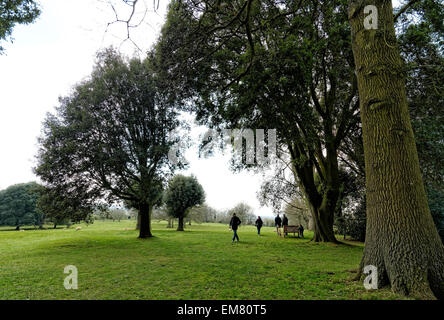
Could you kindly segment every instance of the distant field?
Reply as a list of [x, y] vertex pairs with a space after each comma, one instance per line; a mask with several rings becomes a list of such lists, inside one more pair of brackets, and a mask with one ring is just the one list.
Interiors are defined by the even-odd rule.
[[[83, 230], [75, 231], [76, 225], [69, 229], [16, 231], [0, 231], [0, 299], [206, 299], [402, 299], [387, 289], [370, 292], [365, 290], [362, 284], [349, 280], [359, 264], [363, 248], [363, 243], [348, 242], [343, 245], [319, 244], [310, 242], [311, 234], [307, 231], [305, 240], [294, 238], [278, 238], [272, 228], [263, 227], [263, 235], [258, 237], [253, 226], [244, 226], [239, 229], [240, 243], [231, 244], [231, 233], [226, 225], [215, 224], [187, 225], [185, 233], [167, 229], [165, 223], [153, 223], [154, 238], [142, 240], [137, 238], [134, 221], [110, 222], [97, 221], [92, 225], [81, 225]], [[62, 283], [66, 276], [63, 272], [66, 265], [75, 265], [78, 269], [78, 290], [66, 290]]]

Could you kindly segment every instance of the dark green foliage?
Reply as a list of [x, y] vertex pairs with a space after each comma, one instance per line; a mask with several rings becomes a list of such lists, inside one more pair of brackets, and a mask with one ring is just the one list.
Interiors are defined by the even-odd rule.
[[0, 3], [0, 55], [4, 52], [4, 48], [1, 44], [1, 40], [9, 41], [7, 40], [13, 41], [13, 38], [11, 38], [12, 31], [17, 24], [28, 24], [34, 22], [36, 18], [40, 15], [40, 10], [37, 2], [33, 0], [1, 0]]
[[341, 191], [340, 202], [337, 207], [335, 214], [335, 226], [338, 233], [345, 236], [349, 236], [353, 239], [359, 241], [365, 241], [366, 223], [365, 180], [364, 173], [358, 170], [354, 171], [349, 167], [345, 167], [340, 170]]
[[54, 223], [54, 227], [61, 224], [68, 224], [72, 222], [89, 221], [94, 208], [91, 204], [79, 197], [70, 197], [68, 193], [62, 188], [52, 187], [54, 188], [45, 187], [41, 187], [39, 191], [39, 197], [37, 203], [37, 207], [40, 212], [44, 213], [45, 221]]
[[4, 190], [0, 191], [0, 225], [9, 226], [13, 226], [17, 228], [17, 230], [24, 225], [40, 225], [42, 222], [42, 216], [36, 207], [38, 196], [37, 190], [39, 186], [34, 182], [29, 183], [13, 185]]
[[342, 215], [336, 218], [335, 225], [339, 234], [350, 237], [355, 240], [365, 242], [366, 224], [366, 212], [365, 201], [360, 202], [349, 211], [345, 209]]
[[[152, 201], [153, 199], [152, 205], [158, 208], [163, 205], [163, 197], [162, 197], [164, 189], [163, 186], [163, 181], [161, 178], [155, 177], [152, 179], [153, 183], [148, 187], [147, 191], [147, 194], [151, 195]], [[137, 199], [133, 199], [129, 200], [128, 199], [124, 199], [123, 203], [125, 208], [129, 210], [134, 209], [139, 210], [140, 208], [140, 203]], [[140, 187], [138, 184], [133, 184], [132, 189], [138, 191]]]
[[205, 194], [203, 188], [198, 181], [196, 177], [192, 176], [188, 177], [181, 175], [177, 175], [169, 182], [169, 186], [165, 194], [164, 200], [167, 208], [168, 214], [172, 217], [179, 218], [179, 225], [178, 230], [183, 232], [183, 219], [187, 214], [189, 209], [197, 205], [203, 204], [205, 200]]
[[177, 113], [173, 105], [166, 103], [158, 89], [156, 79], [149, 66], [149, 62], [136, 59], [127, 60], [111, 48], [97, 54], [97, 62], [90, 78], [77, 85], [71, 95], [60, 99], [60, 105], [57, 109], [57, 115], [48, 115], [44, 125], [44, 133], [40, 141], [41, 147], [38, 157], [39, 163], [35, 171], [49, 187], [69, 191], [69, 198], [81, 201], [83, 206], [90, 206], [102, 201], [127, 201], [141, 212], [143, 222], [140, 230], [142, 238], [151, 236], [150, 227], [150, 213], [153, 206], [160, 199], [164, 181], [174, 166], [168, 159], [168, 152], [176, 140], [171, 137], [173, 130], [178, 127]]

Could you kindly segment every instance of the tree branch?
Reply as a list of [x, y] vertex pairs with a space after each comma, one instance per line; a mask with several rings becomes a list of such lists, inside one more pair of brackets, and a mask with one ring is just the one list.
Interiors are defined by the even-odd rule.
[[411, 0], [406, 4], [395, 14], [394, 19], [395, 24], [397, 20], [408, 8], [409, 8], [414, 4], [420, 0]]

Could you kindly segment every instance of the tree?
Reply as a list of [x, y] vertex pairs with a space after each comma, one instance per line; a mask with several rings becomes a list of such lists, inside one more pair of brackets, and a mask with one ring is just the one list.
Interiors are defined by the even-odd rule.
[[121, 209], [111, 209], [110, 211], [110, 215], [113, 221], [116, 221], [116, 219], [119, 223], [122, 219], [126, 219], [127, 217], [127, 215], [125, 211]]
[[[163, 182], [156, 184], [153, 187], [150, 192], [152, 196], [153, 201], [152, 203], [153, 211], [155, 207], [159, 208], [162, 204]], [[124, 199], [123, 203], [125, 208], [129, 210], [133, 209], [138, 210], [137, 217], [136, 230], [140, 230], [141, 222], [141, 218], [139, 202], [134, 200], [132, 200]], [[138, 192], [139, 188], [137, 184], [133, 184], [135, 185], [132, 185], [133, 190], [137, 190]], [[154, 177], [153, 181], [159, 181], [159, 179]]]
[[159, 220], [160, 221], [164, 220], [168, 221], [169, 218], [165, 206], [161, 206], [163, 207], [158, 207], [154, 208], [153, 213], [153, 219]]
[[39, 212], [36, 207], [36, 204], [38, 197], [36, 190], [38, 186], [34, 181], [30, 183], [13, 185], [4, 190], [0, 191], [0, 225], [13, 226], [18, 230], [24, 225], [40, 225], [42, 220]]
[[204, 203], [203, 205], [192, 207], [194, 208], [189, 209], [187, 215], [187, 219], [190, 226], [192, 221], [199, 223], [206, 222], [206, 207]]
[[107, 220], [112, 219], [111, 212], [111, 211], [108, 207], [102, 206], [103, 207], [98, 207], [94, 209], [93, 215], [94, 219], [99, 219], [103, 221]]
[[[369, 265], [376, 266], [378, 271], [378, 287], [390, 283], [393, 291], [407, 295], [420, 295], [424, 297], [444, 298], [444, 249], [430, 213], [420, 172], [418, 156], [408, 110], [403, 63], [400, 55], [395, 32], [392, 4], [390, 0], [366, 1], [350, 1], [349, 15], [352, 32], [352, 44], [357, 74], [363, 135], [366, 178], [367, 220], [366, 242], [360, 270]], [[376, 6], [378, 27], [374, 29], [364, 27], [366, 16], [363, 9], [368, 5]]]
[[235, 213], [237, 215], [244, 225], [250, 225], [254, 224], [256, 218], [253, 212], [253, 211], [252, 207], [247, 204], [248, 203], [241, 202], [227, 212], [228, 217], [231, 218], [232, 214]]
[[38, 191], [39, 197], [36, 204], [39, 211], [43, 213], [46, 220], [52, 221], [54, 225], [54, 229], [60, 224], [72, 222], [70, 221], [75, 221], [79, 222], [83, 220], [88, 220], [91, 213], [93, 212], [94, 206], [90, 203], [83, 201], [82, 198], [72, 195], [70, 196], [68, 192], [62, 188], [55, 187], [51, 188], [42, 186]]
[[217, 210], [213, 208], [206, 203], [203, 204], [195, 207], [194, 207], [189, 210], [188, 217], [192, 220], [198, 222], [216, 222], [217, 218]]
[[365, 209], [366, 205], [365, 190], [365, 178], [364, 173], [357, 167], [355, 171], [348, 168], [341, 168], [340, 172], [341, 186], [341, 205], [337, 207], [337, 210], [335, 214], [335, 226], [339, 234], [344, 234], [344, 240], [347, 234], [352, 238], [359, 241], [365, 241], [366, 220]]
[[297, 197], [295, 197], [290, 203], [286, 204], [284, 208], [284, 212], [293, 222], [290, 221], [289, 223], [298, 225], [302, 223], [305, 228], [311, 230], [312, 228], [312, 223], [310, 214], [304, 200]]
[[174, 168], [172, 163], [168, 161], [168, 151], [176, 142], [171, 133], [179, 124], [174, 106], [165, 102], [162, 92], [158, 90], [156, 78], [151, 70], [149, 60], [141, 61], [135, 58], [128, 60], [122, 57], [114, 49], [107, 49], [98, 53], [97, 61], [91, 76], [74, 88], [71, 95], [60, 99], [60, 104], [55, 115], [48, 115], [44, 124], [44, 132], [40, 140], [40, 150], [38, 156], [38, 164], [35, 171], [48, 186], [63, 186], [64, 190], [79, 191], [81, 199], [98, 203], [104, 200], [111, 202], [130, 201], [140, 213], [140, 238], [151, 237], [151, 213], [154, 205], [162, 195], [164, 181]]
[[339, 163], [338, 157], [346, 136], [359, 122], [359, 108], [353, 58], [350, 43], [350, 34], [346, 11], [346, 1], [236, 1], [220, 5], [213, 1], [184, 1], [172, 1], [157, 49], [159, 72], [164, 74], [172, 97], [181, 101], [190, 110], [195, 111], [201, 123], [218, 128], [275, 128], [278, 133], [278, 149], [290, 155], [289, 166], [304, 195], [308, 199], [315, 226], [314, 240], [337, 242], [333, 232], [334, 214], [340, 196]]
[[196, 177], [192, 176], [188, 177], [181, 175], [177, 175], [169, 182], [169, 186], [165, 193], [165, 202], [169, 215], [179, 219], [179, 222], [177, 231], [184, 231], [184, 219], [188, 213], [187, 211], [194, 206], [202, 204], [205, 200], [205, 194], [203, 188], [198, 181]]
[[4, 52], [4, 48], [1, 44], [1, 40], [9, 41], [13, 42], [12, 32], [16, 24], [29, 24], [35, 21], [41, 12], [39, 6], [37, 2], [32, 0], [5, 0], [0, 2], [0, 55]]

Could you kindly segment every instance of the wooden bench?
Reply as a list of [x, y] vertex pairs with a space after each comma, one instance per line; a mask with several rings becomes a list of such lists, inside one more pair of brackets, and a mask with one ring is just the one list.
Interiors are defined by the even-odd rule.
[[298, 235], [299, 238], [299, 230], [298, 226], [291, 226], [289, 225], [287, 226], [288, 225], [284, 226], [284, 237], [287, 236], [288, 233], [293, 233], [295, 237], [296, 232]]

